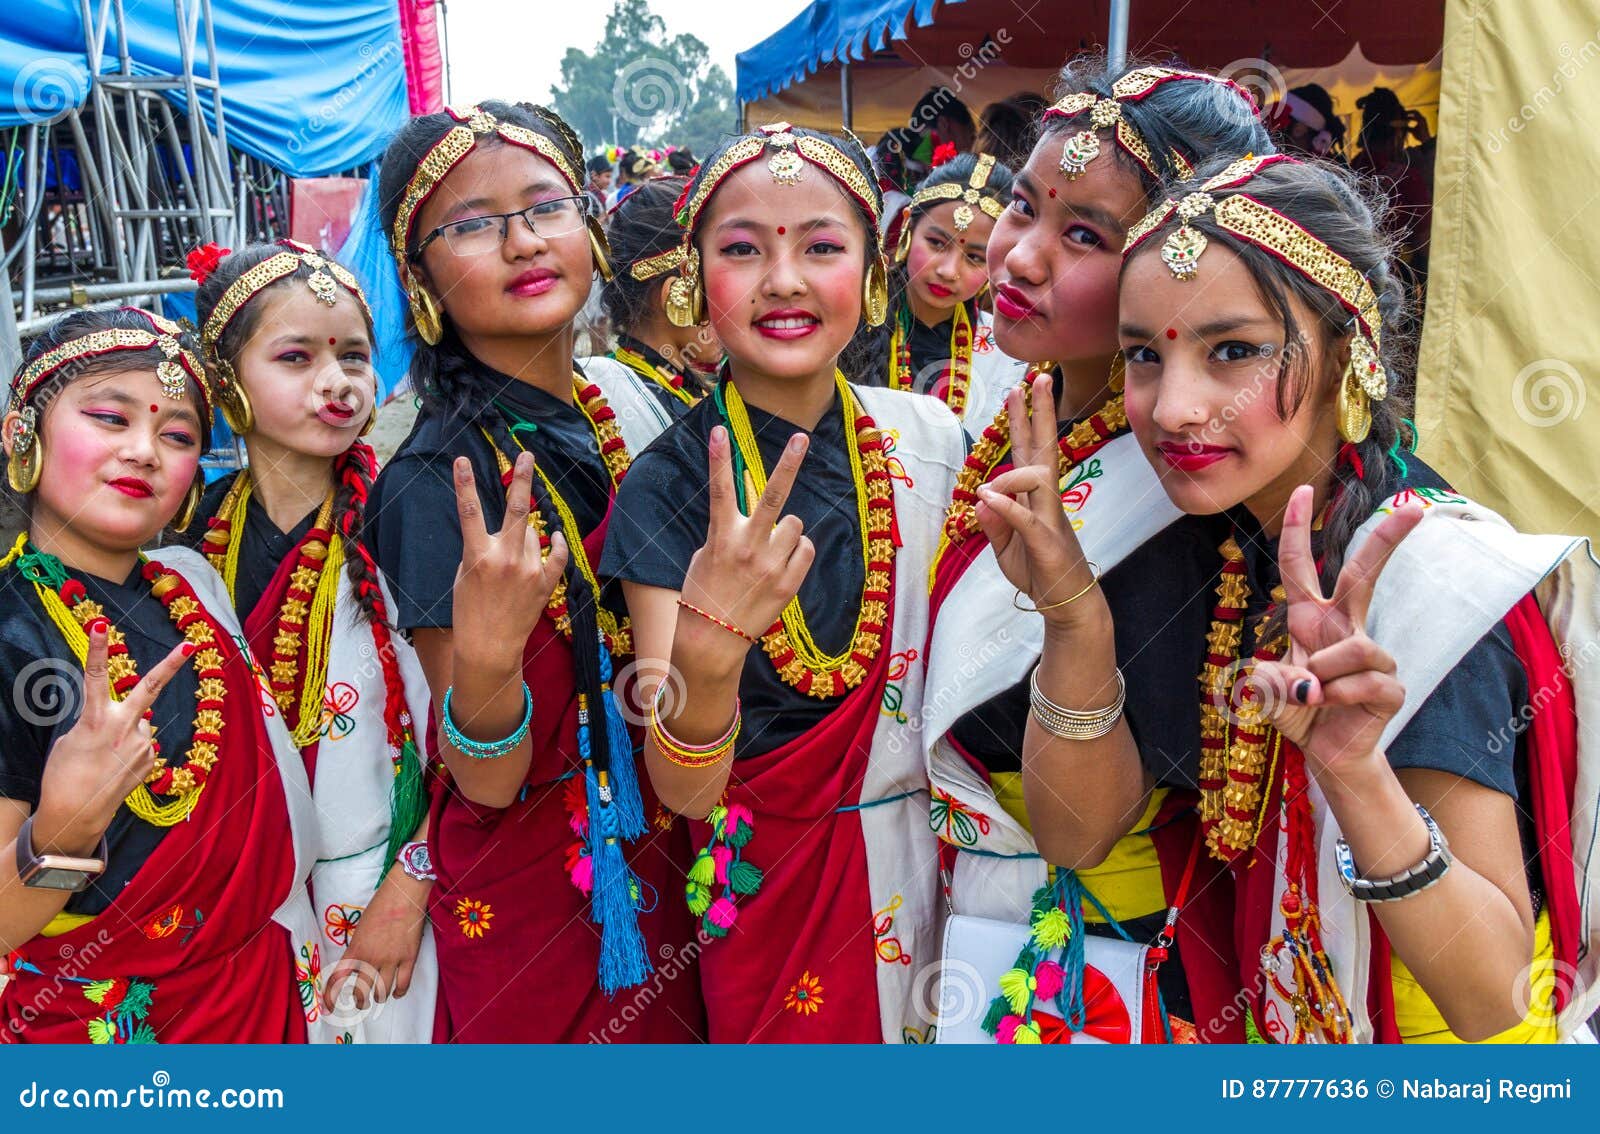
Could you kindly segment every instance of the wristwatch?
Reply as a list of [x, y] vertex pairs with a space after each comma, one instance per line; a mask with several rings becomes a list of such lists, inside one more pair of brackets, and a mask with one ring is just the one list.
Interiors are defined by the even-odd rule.
[[397, 861], [408, 876], [419, 881], [434, 881], [436, 878], [427, 842], [421, 841], [414, 841], [403, 845], [397, 856]]
[[1446, 874], [1453, 861], [1446, 838], [1427, 810], [1421, 804], [1413, 804], [1426, 825], [1430, 841], [1429, 851], [1422, 861], [1409, 869], [1386, 879], [1372, 880], [1358, 877], [1349, 845], [1342, 836], [1337, 840], [1335, 850], [1336, 862], [1340, 877], [1346, 891], [1357, 900], [1368, 902], [1392, 902], [1411, 896], [1435, 884]]
[[96, 859], [49, 854], [36, 854], [32, 840], [34, 816], [30, 815], [23, 823], [16, 837], [16, 863], [19, 880], [25, 887], [71, 892], [81, 892], [103, 873], [108, 855], [106, 839], [102, 834]]

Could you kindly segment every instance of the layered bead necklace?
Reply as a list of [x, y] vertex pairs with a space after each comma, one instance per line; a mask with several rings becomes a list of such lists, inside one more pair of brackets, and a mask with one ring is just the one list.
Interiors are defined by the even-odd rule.
[[684, 375], [672, 367], [653, 363], [642, 351], [623, 344], [636, 341], [619, 334], [617, 347], [612, 353], [613, 358], [638, 374], [647, 381], [663, 389], [686, 406], [692, 406], [700, 400], [699, 396], [688, 389]]
[[[223, 652], [228, 636], [206, 610], [188, 582], [177, 573], [157, 563], [145, 561], [140, 574], [188, 644], [195, 647], [190, 662], [199, 681], [191, 744], [182, 763], [174, 765], [161, 755], [159, 740], [151, 740], [157, 756], [152, 772], [124, 800], [134, 816], [156, 827], [170, 827], [189, 817], [197, 806], [209, 776], [218, 762], [225, 718], [223, 712], [226, 693]], [[88, 623], [106, 617], [102, 605], [90, 599], [82, 583], [67, 576], [64, 566], [52, 555], [28, 550], [27, 533], [19, 536], [0, 568], [14, 565], [32, 584], [46, 614], [62, 634], [81, 667], [88, 659]], [[139, 682], [138, 668], [126, 645], [125, 635], [108, 622], [108, 672], [113, 700], [121, 701]], [[156, 795], [172, 797], [166, 802], [157, 802]]]
[[[860, 685], [881, 648], [886, 630], [895, 556], [893, 491], [880, 431], [859, 404], [842, 373], [836, 370], [835, 382], [846, 423], [845, 435], [854, 484], [865, 582], [849, 644], [842, 653], [828, 654], [817, 645], [807, 625], [798, 594], [787, 603], [778, 621], [762, 636], [762, 646], [782, 680], [802, 693], [820, 699], [841, 696]], [[768, 476], [743, 400], [732, 382], [723, 382], [714, 395], [735, 443], [736, 475], [741, 508], [747, 515], [754, 501], [765, 491]]]
[[[965, 303], [957, 306], [953, 314], [947, 366], [940, 382], [947, 383], [940, 397], [958, 418], [964, 415], [970, 390], [973, 353], [972, 321]], [[915, 376], [910, 343], [912, 312], [908, 303], [903, 305], [891, 335], [889, 384], [892, 389], [915, 393]], [[940, 383], [934, 383], [929, 392], [938, 390]]]

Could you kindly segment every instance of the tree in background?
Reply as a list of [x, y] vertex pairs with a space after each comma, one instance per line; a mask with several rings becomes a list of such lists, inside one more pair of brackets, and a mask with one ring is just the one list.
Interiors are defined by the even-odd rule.
[[561, 81], [552, 89], [552, 104], [593, 150], [605, 141], [621, 146], [690, 146], [698, 156], [709, 151], [721, 135], [735, 128], [732, 85], [722, 68], [708, 63], [709, 52], [704, 42], [690, 34], [668, 35], [664, 21], [649, 9], [648, 0], [618, 0], [607, 20], [604, 37], [589, 53], [569, 47], [561, 63]]

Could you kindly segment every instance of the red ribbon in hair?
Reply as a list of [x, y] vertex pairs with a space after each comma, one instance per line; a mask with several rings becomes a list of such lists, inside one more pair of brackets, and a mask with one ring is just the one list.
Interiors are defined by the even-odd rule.
[[957, 156], [958, 151], [956, 145], [952, 142], [944, 142], [937, 146], [933, 151], [931, 159], [931, 167], [936, 168]]
[[202, 284], [213, 274], [223, 259], [231, 253], [231, 249], [221, 247], [217, 244], [208, 242], [191, 251], [186, 258], [186, 265], [191, 279]]

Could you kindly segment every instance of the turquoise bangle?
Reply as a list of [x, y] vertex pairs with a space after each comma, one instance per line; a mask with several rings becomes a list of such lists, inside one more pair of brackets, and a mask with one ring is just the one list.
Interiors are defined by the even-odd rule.
[[500, 741], [488, 742], [475, 741], [465, 736], [454, 721], [451, 712], [453, 686], [447, 688], [442, 704], [442, 726], [446, 742], [462, 753], [474, 759], [494, 759], [502, 757], [517, 748], [528, 735], [532, 715], [533, 703], [530, 689], [525, 681], [523, 685], [524, 703], [524, 713], [521, 723], [511, 735]]

